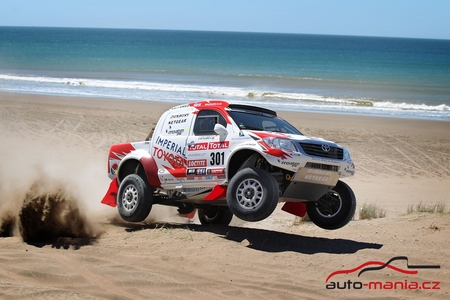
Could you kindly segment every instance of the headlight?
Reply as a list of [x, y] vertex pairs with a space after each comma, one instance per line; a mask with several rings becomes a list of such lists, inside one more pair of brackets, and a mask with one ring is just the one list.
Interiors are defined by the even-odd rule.
[[289, 139], [277, 138], [271, 137], [269, 138], [263, 138], [264, 143], [268, 145], [269, 147], [277, 149], [287, 150], [291, 151], [298, 152], [297, 148], [293, 142]]
[[346, 161], [350, 161], [351, 159], [351, 155], [350, 151], [345, 148], [344, 147], [343, 160]]

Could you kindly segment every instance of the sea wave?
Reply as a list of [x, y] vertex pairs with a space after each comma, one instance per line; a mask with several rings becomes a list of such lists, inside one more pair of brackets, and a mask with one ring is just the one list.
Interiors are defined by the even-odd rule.
[[[298, 109], [312, 107], [346, 107], [350, 109], [354, 107], [365, 110], [367, 109], [428, 112], [450, 112], [450, 106], [445, 104], [434, 105], [405, 103], [400, 103], [376, 99], [333, 97], [307, 93], [282, 92], [224, 86], [202, 85], [195, 85], [138, 81], [113, 80], [86, 78], [66, 78], [39, 76], [29, 76], [10, 74], [0, 74], [0, 89], [22, 92], [20, 89], [28, 89], [24, 92], [41, 92], [55, 94], [69, 94], [85, 96], [103, 96], [123, 98], [156, 100], [148, 93], [164, 93], [172, 95], [184, 95], [179, 97], [175, 96], [171, 100], [185, 101], [188, 95], [197, 95], [197, 98], [209, 98], [214, 97], [247, 102], [258, 102], [266, 105]], [[7, 88], [12, 85], [16, 88]]]

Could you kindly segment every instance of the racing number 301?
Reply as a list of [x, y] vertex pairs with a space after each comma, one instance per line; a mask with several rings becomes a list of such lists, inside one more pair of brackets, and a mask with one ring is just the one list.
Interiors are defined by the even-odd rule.
[[210, 165], [223, 165], [224, 163], [224, 152], [212, 152], [210, 155], [211, 159], [210, 161]]

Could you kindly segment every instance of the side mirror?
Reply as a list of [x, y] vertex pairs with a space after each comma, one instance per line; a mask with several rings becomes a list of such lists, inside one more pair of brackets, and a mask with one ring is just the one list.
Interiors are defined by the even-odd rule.
[[222, 125], [218, 123], [216, 124], [215, 124], [214, 128], [214, 132], [215, 132], [219, 135], [221, 139], [226, 137], [228, 134], [228, 132], [226, 128]]

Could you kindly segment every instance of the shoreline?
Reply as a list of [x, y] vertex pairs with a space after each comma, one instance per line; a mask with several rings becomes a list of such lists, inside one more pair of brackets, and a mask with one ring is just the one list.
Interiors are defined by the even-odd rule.
[[[0, 91], [0, 94], [10, 95], [10, 98], [21, 98], [17, 95], [25, 95], [34, 96], [42, 98], [48, 97], [62, 100], [63, 99], [75, 99], [82, 103], [90, 102], [86, 99], [91, 99], [95, 102], [96, 100], [111, 101], [139, 102], [165, 105], [169, 108], [175, 106], [191, 102], [207, 100], [213, 100], [217, 99], [224, 100], [216, 97], [212, 97], [199, 100], [188, 100], [184, 102], [169, 102], [140, 99], [129, 99], [118, 97], [83, 96], [75, 95], [67, 95], [53, 94], [39, 93], [17, 92]], [[343, 112], [324, 109], [322, 112], [318, 109], [304, 110], [294, 110], [286, 108], [275, 108], [271, 106], [264, 106], [264, 103], [247, 103], [248, 105], [261, 106], [280, 112], [291, 112], [308, 114], [352, 116], [357, 117], [380, 118], [414, 120], [437, 121], [450, 122], [450, 117], [442, 118], [424, 117], [426, 116], [419, 117], [403, 116], [388, 114], [376, 114], [353, 112]], [[232, 102], [235, 100], [225, 100]]]

